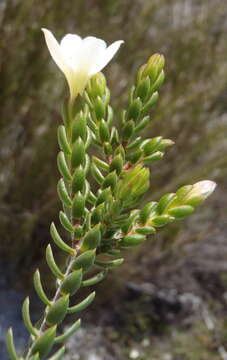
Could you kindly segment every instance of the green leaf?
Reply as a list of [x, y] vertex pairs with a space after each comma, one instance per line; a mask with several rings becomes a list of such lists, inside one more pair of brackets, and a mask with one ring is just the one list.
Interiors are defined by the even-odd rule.
[[145, 224], [150, 216], [155, 213], [157, 206], [158, 205], [157, 202], [152, 201], [152, 202], [147, 203], [142, 209], [140, 212], [140, 222], [143, 224]]
[[87, 136], [87, 130], [86, 117], [83, 113], [82, 110], [76, 117], [74, 123], [73, 121], [72, 134], [72, 143], [73, 143], [77, 140], [75, 139], [81, 138], [85, 143]]
[[146, 139], [142, 144], [141, 147], [143, 150], [145, 155], [148, 156], [152, 154], [157, 149], [159, 144], [161, 143], [162, 138], [161, 136], [150, 139]]
[[76, 291], [80, 288], [82, 279], [82, 271], [80, 268], [79, 270], [73, 271], [62, 281], [60, 288], [62, 294], [68, 294], [72, 295], [76, 293]]
[[71, 233], [75, 232], [74, 231], [74, 228], [68, 218], [66, 214], [62, 211], [60, 211], [59, 214], [59, 219], [61, 223], [65, 230], [66, 230]]
[[35, 342], [32, 348], [32, 354], [36, 354], [38, 352], [41, 358], [47, 355], [50, 351], [54, 343], [54, 339], [56, 334], [56, 325], [55, 325], [44, 332]]
[[111, 172], [115, 170], [118, 175], [120, 175], [123, 165], [123, 160], [121, 155], [119, 154], [115, 156], [111, 162], [110, 166], [110, 170]]
[[168, 215], [159, 215], [161, 216], [157, 216], [153, 218], [152, 217], [151, 224], [152, 225], [156, 227], [160, 227], [164, 226], [168, 224], [173, 220], [174, 220], [174, 218]]
[[152, 107], [157, 103], [159, 96], [157, 91], [155, 92], [154, 92], [150, 99], [149, 99], [143, 107], [142, 111], [141, 112], [142, 115], [144, 115], [148, 112], [149, 112]]
[[133, 121], [134, 120], [129, 120], [131, 121], [127, 121], [123, 128], [123, 134], [122, 134], [124, 141], [128, 141], [132, 135], [134, 131], [135, 125]]
[[140, 115], [140, 114], [142, 107], [142, 103], [139, 97], [135, 99], [129, 107], [128, 111], [128, 115], [127, 116], [129, 120], [133, 119], [135, 123], [136, 123]]
[[110, 137], [108, 124], [103, 120], [105, 119], [102, 119], [99, 125], [99, 136], [102, 143], [106, 142], [108, 141]]
[[150, 122], [151, 121], [150, 116], [145, 116], [134, 129], [134, 135], [137, 134], [143, 130]]
[[76, 250], [75, 250], [66, 244], [61, 238], [53, 222], [52, 221], [50, 228], [50, 233], [52, 238], [56, 245], [64, 251], [74, 256], [76, 255]]
[[137, 137], [136, 139], [126, 146], [126, 150], [128, 151], [135, 150], [139, 148], [142, 142], [143, 141], [141, 137]]
[[71, 150], [70, 146], [68, 142], [66, 133], [65, 128], [63, 125], [60, 125], [58, 128], [58, 142], [61, 149], [66, 155], [70, 155], [71, 154]]
[[78, 320], [71, 326], [66, 330], [64, 334], [56, 337], [54, 341], [56, 343], [60, 343], [64, 342], [71, 336], [80, 328], [81, 324], [81, 320], [80, 319]]
[[169, 193], [167, 194], [166, 194], [159, 200], [157, 208], [157, 213], [160, 215], [168, 209], [168, 207], [176, 197], [176, 194], [174, 193]]
[[105, 179], [102, 185], [103, 188], [108, 188], [109, 186], [112, 190], [113, 191], [115, 189], [117, 182], [118, 177], [117, 176], [115, 169], [114, 171], [108, 174]]
[[89, 230], [83, 239], [81, 249], [83, 252], [89, 250], [96, 249], [100, 243], [101, 239], [100, 225], [96, 225], [90, 230]]
[[47, 297], [43, 289], [41, 282], [39, 270], [37, 269], [34, 275], [33, 281], [34, 285], [34, 287], [39, 297], [44, 303], [45, 304], [49, 306], [51, 305], [51, 302]]
[[72, 201], [69, 196], [63, 179], [61, 178], [58, 183], [57, 187], [58, 195], [63, 204], [67, 206], [67, 207], [71, 207], [72, 205]]
[[148, 226], [143, 226], [145, 227], [140, 227], [136, 229], [136, 233], [144, 235], [148, 235], [152, 234], [156, 232], [156, 229], [154, 227]]
[[70, 173], [69, 169], [66, 162], [64, 153], [61, 151], [60, 151], [57, 157], [57, 162], [58, 168], [61, 174], [66, 181], [70, 183], [72, 179], [72, 177]]
[[84, 165], [85, 163], [85, 145], [82, 139], [79, 137], [75, 142], [73, 145], [72, 151], [71, 162], [72, 166], [74, 169], [80, 165]]
[[94, 263], [96, 252], [96, 250], [88, 250], [76, 258], [72, 265], [72, 270], [76, 270], [81, 269], [84, 271], [82, 272], [86, 272]]
[[58, 360], [62, 359], [63, 356], [65, 352], [65, 346], [61, 347], [52, 357], [47, 360]]
[[124, 259], [122, 258], [118, 259], [117, 259], [110, 261], [101, 261], [97, 260], [95, 261], [95, 265], [102, 267], [106, 269], [118, 267], [119, 266], [123, 263]]
[[87, 279], [83, 281], [82, 282], [81, 286], [85, 287], [87, 286], [91, 286], [95, 285], [103, 280], [106, 276], [108, 272], [107, 270], [105, 271], [103, 271], [94, 276], [89, 279]]
[[10, 358], [10, 360], [19, 360], [19, 358], [16, 353], [14, 342], [13, 336], [13, 332], [12, 328], [10, 328], [7, 333], [6, 338], [6, 344], [7, 348]]
[[134, 234], [127, 236], [120, 241], [119, 242], [120, 246], [123, 247], [130, 247], [135, 246], [142, 243], [145, 239], [145, 236], [140, 234]]
[[98, 121], [99, 121], [105, 117], [105, 105], [100, 97], [99, 96], [95, 99], [94, 104], [94, 110]]
[[142, 79], [139, 83], [136, 89], [136, 94], [142, 101], [143, 102], [145, 101], [150, 91], [150, 81], [149, 77], [145, 77], [147, 78]]
[[50, 326], [61, 323], [65, 317], [65, 315], [66, 315], [69, 303], [69, 295], [66, 295], [61, 297], [53, 304], [52, 304], [48, 310], [46, 320], [47, 324]]
[[100, 159], [95, 156], [93, 156], [92, 159], [93, 162], [99, 169], [109, 172], [109, 165], [107, 163]]
[[82, 192], [84, 188], [85, 184], [85, 176], [86, 176], [84, 168], [80, 165], [75, 171], [73, 176], [72, 185], [72, 189], [73, 193], [80, 191]]
[[149, 156], [144, 157], [143, 160], [144, 164], [150, 164], [158, 161], [162, 159], [164, 155], [165, 154], [159, 151], [158, 151], [153, 154]]
[[50, 268], [52, 272], [57, 278], [61, 280], [64, 279], [64, 275], [59, 268], [56, 263], [54, 259], [53, 253], [52, 250], [51, 245], [49, 244], [46, 249], [46, 259], [47, 263]]
[[72, 214], [73, 218], [78, 219], [79, 219], [84, 215], [85, 209], [85, 203], [86, 199], [85, 199], [84, 195], [81, 194], [81, 192], [77, 192], [75, 195], [72, 206]]
[[94, 163], [95, 162], [92, 162], [91, 167], [91, 173], [92, 175], [99, 185], [101, 185], [103, 183], [104, 179], [104, 177], [101, 172], [98, 168]]
[[36, 328], [32, 325], [30, 317], [29, 304], [29, 297], [26, 297], [26, 298], [23, 303], [22, 307], [22, 311], [23, 321], [27, 329], [30, 333], [36, 337], [38, 334], [38, 332]]
[[194, 208], [192, 206], [188, 205], [181, 205], [183, 206], [176, 207], [169, 210], [168, 213], [169, 215], [173, 216], [177, 219], [182, 219], [189, 215], [190, 215], [194, 212]]
[[92, 292], [91, 294], [86, 297], [83, 301], [78, 304], [68, 308], [68, 311], [67, 311], [69, 314], [77, 312], [82, 311], [88, 307], [93, 301], [95, 297], [95, 292]]

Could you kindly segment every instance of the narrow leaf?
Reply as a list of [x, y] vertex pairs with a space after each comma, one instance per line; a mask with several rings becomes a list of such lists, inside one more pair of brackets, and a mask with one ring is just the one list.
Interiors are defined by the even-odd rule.
[[36, 337], [38, 333], [37, 329], [34, 328], [31, 321], [30, 317], [29, 304], [29, 297], [26, 297], [26, 298], [23, 303], [22, 308], [22, 314], [24, 323], [27, 329], [30, 333]]
[[50, 228], [50, 233], [52, 238], [56, 245], [64, 251], [74, 256], [75, 254], [76, 256], [76, 251], [66, 244], [61, 238], [53, 222], [52, 221]]
[[87, 308], [93, 301], [95, 297], [95, 292], [92, 292], [91, 294], [86, 297], [83, 301], [74, 306], [68, 308], [67, 313], [69, 313], [69, 314], [81, 311]]
[[52, 357], [47, 360], [60, 360], [63, 356], [65, 352], [65, 346], [61, 347]]
[[68, 207], [71, 207], [72, 205], [72, 201], [69, 196], [64, 182], [63, 178], [61, 178], [58, 183], [57, 187], [58, 195], [63, 204], [64, 204]]
[[102, 261], [96, 260], [95, 263], [96, 265], [107, 269], [112, 268], [118, 267], [119, 266], [123, 263], [124, 259], [123, 258], [119, 258], [121, 259], [118, 259], [110, 261]]
[[68, 218], [66, 214], [62, 211], [60, 211], [59, 216], [60, 221], [65, 230], [67, 230], [67, 231], [72, 233], [73, 231], [74, 233], [74, 228]]
[[71, 150], [70, 146], [68, 142], [66, 133], [65, 128], [63, 125], [60, 125], [58, 128], [58, 142], [61, 149], [62, 150], [63, 150], [65, 154], [69, 155], [71, 154]]
[[59, 171], [63, 177], [66, 181], [71, 182], [72, 178], [72, 177], [69, 170], [68, 165], [67, 165], [64, 153], [61, 151], [60, 151], [57, 157], [57, 163]]
[[108, 272], [107, 270], [105, 271], [103, 271], [99, 273], [91, 278], [83, 281], [82, 282], [81, 286], [85, 287], [86, 286], [91, 286], [96, 284], [102, 281], [106, 276]]
[[10, 358], [10, 360], [19, 360], [19, 358], [16, 353], [14, 342], [13, 336], [13, 332], [12, 328], [10, 328], [7, 333], [6, 338], [6, 344], [7, 348]]
[[54, 343], [54, 341], [56, 333], [56, 326], [53, 326], [44, 332], [35, 342], [32, 348], [32, 354], [36, 354], [38, 352], [41, 358], [47, 355], [50, 351]]
[[60, 343], [65, 341], [78, 330], [81, 325], [81, 321], [80, 319], [78, 320], [70, 327], [66, 330], [64, 334], [59, 336], [55, 338], [54, 342], [56, 343]]
[[46, 249], [46, 259], [47, 263], [50, 268], [50, 269], [55, 276], [60, 279], [64, 279], [64, 275], [59, 268], [56, 263], [54, 259], [54, 258], [52, 250], [51, 245], [49, 244]]
[[34, 287], [39, 297], [46, 305], [50, 306], [51, 304], [50, 300], [47, 297], [43, 289], [41, 282], [39, 270], [37, 269], [34, 275], [33, 281], [34, 285]]

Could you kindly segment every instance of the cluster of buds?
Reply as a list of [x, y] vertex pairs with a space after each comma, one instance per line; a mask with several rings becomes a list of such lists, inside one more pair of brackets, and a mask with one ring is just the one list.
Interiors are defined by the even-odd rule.
[[[43, 288], [39, 269], [34, 274], [34, 286], [38, 296], [45, 305], [45, 311], [40, 321], [33, 326], [30, 318], [29, 298], [25, 299], [22, 309], [24, 323], [30, 334], [30, 340], [26, 350], [22, 356], [18, 356], [15, 349], [12, 328], [7, 333], [7, 347], [11, 360], [40, 360], [48, 357], [55, 343], [62, 345], [48, 360], [59, 360], [64, 356], [65, 348], [64, 343], [81, 326], [80, 318], [64, 332], [59, 334], [59, 328], [67, 314], [78, 313], [90, 305], [94, 300], [95, 292], [91, 291], [86, 298], [72, 305], [71, 297], [77, 293], [81, 287], [90, 287], [103, 280], [110, 269], [120, 266], [124, 260], [122, 250], [139, 244], [155, 232], [157, 228], [166, 225], [175, 220], [181, 219], [193, 213], [195, 208], [213, 192], [215, 185], [212, 181], [201, 181], [193, 185], [184, 186], [174, 193], [164, 195], [159, 202], [149, 202], [141, 209], [137, 209], [142, 196], [149, 189], [150, 171], [147, 165], [161, 159], [166, 149], [174, 143], [170, 140], [159, 137], [144, 139], [140, 133], [151, 122], [148, 113], [158, 98], [158, 91], [164, 79], [164, 57], [156, 53], [139, 70], [135, 85], [130, 92], [128, 108], [122, 112], [121, 127], [113, 126], [114, 112], [110, 105], [110, 94], [104, 75], [98, 72], [107, 64], [119, 48], [121, 41], [116, 42], [107, 48], [105, 42], [92, 36], [82, 40], [79, 36], [68, 34], [59, 44], [50, 32], [44, 28], [45, 36], [51, 55], [66, 77], [70, 90], [70, 101], [63, 104], [63, 124], [58, 127], [58, 141], [60, 150], [56, 160], [61, 177], [57, 186], [58, 195], [63, 207], [59, 214], [59, 222], [63, 228], [60, 232], [52, 222], [50, 232], [53, 242], [66, 256], [66, 265], [62, 267], [56, 263], [51, 243], [46, 247], [46, 261], [55, 279], [56, 291], [50, 300]], [[82, 96], [79, 106], [75, 100], [78, 93]], [[91, 156], [92, 146], [96, 148], [95, 155]]]

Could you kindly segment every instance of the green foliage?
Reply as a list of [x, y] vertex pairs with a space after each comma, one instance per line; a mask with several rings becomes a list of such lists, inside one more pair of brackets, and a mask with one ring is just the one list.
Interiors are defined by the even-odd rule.
[[[164, 79], [164, 57], [156, 53], [139, 69], [135, 83], [130, 92], [127, 109], [122, 111], [119, 130], [113, 124], [114, 112], [109, 104], [110, 94], [104, 75], [100, 73], [91, 78], [77, 112], [75, 104], [65, 102], [63, 109], [63, 124], [58, 127], [58, 142], [61, 150], [57, 157], [58, 168], [62, 177], [56, 187], [63, 207], [59, 214], [59, 220], [67, 236], [58, 230], [53, 222], [50, 227], [50, 234], [55, 244], [68, 256], [65, 269], [60, 269], [55, 260], [51, 245], [46, 246], [46, 261], [56, 281], [56, 292], [51, 302], [47, 297], [42, 287], [39, 270], [34, 274], [34, 286], [39, 297], [46, 306], [41, 322], [35, 325], [31, 324], [28, 297], [23, 304], [22, 311], [24, 323], [31, 335], [27, 350], [21, 359], [42, 359], [49, 354], [54, 344], [60, 344], [67, 340], [80, 326], [80, 319], [75, 323], [62, 335], [56, 335], [59, 327], [66, 315], [84, 310], [95, 299], [95, 292], [90, 293], [84, 300], [70, 307], [70, 298], [82, 287], [92, 286], [103, 280], [109, 270], [120, 266], [124, 260], [122, 250], [141, 244], [159, 228], [191, 214], [194, 210], [214, 189], [213, 183], [207, 181], [184, 187], [174, 193], [166, 194], [157, 202], [149, 202], [142, 209], [138, 208], [142, 197], [149, 188], [150, 180], [150, 169], [146, 166], [162, 159], [165, 151], [174, 143], [170, 140], [159, 137], [145, 139], [139, 134], [151, 121], [148, 113], [157, 101], [159, 89]], [[7, 347], [12, 360], [19, 360], [14, 349], [12, 330], [8, 330]], [[60, 359], [64, 353], [63, 346], [49, 360]], [[87, 273], [97, 267], [105, 270], [90, 277]], [[90, 157], [89, 146], [97, 146], [97, 156]], [[92, 178], [96, 181], [97, 186], [93, 186]]]

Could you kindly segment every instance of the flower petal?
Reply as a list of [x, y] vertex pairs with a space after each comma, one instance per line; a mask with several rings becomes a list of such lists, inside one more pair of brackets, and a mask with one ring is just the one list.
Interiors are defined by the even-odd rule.
[[61, 70], [63, 73], [68, 72], [68, 66], [66, 62], [60, 46], [59, 44], [50, 30], [43, 28], [42, 29], [42, 30], [44, 34], [47, 46], [51, 55], [53, 59], [57, 65]]
[[119, 49], [120, 45], [124, 42], [123, 40], [119, 40], [110, 45], [105, 51], [102, 57], [100, 57], [92, 69], [91, 74], [92, 75], [102, 70], [110, 61]]
[[67, 35], [63, 37], [60, 43], [61, 50], [65, 59], [65, 60], [70, 67], [75, 70], [78, 66], [78, 60], [80, 56], [82, 44], [83, 44], [83, 41], [80, 36], [72, 34], [67, 34]]
[[44, 33], [45, 39], [50, 53], [53, 59], [57, 65], [64, 74], [67, 80], [69, 86], [71, 98], [72, 99], [76, 97], [78, 93], [76, 85], [76, 81], [74, 73], [69, 65], [65, 59], [65, 57], [59, 44], [52, 33], [47, 29], [43, 28], [42, 30]]
[[83, 45], [81, 49], [81, 53], [79, 59], [79, 63], [78, 65], [80, 70], [86, 72], [89, 76], [90, 74], [92, 69], [97, 62], [100, 57], [102, 57], [106, 49], [106, 45], [105, 41], [102, 40], [95, 37], [89, 36], [90, 37], [86, 37], [83, 41]]

